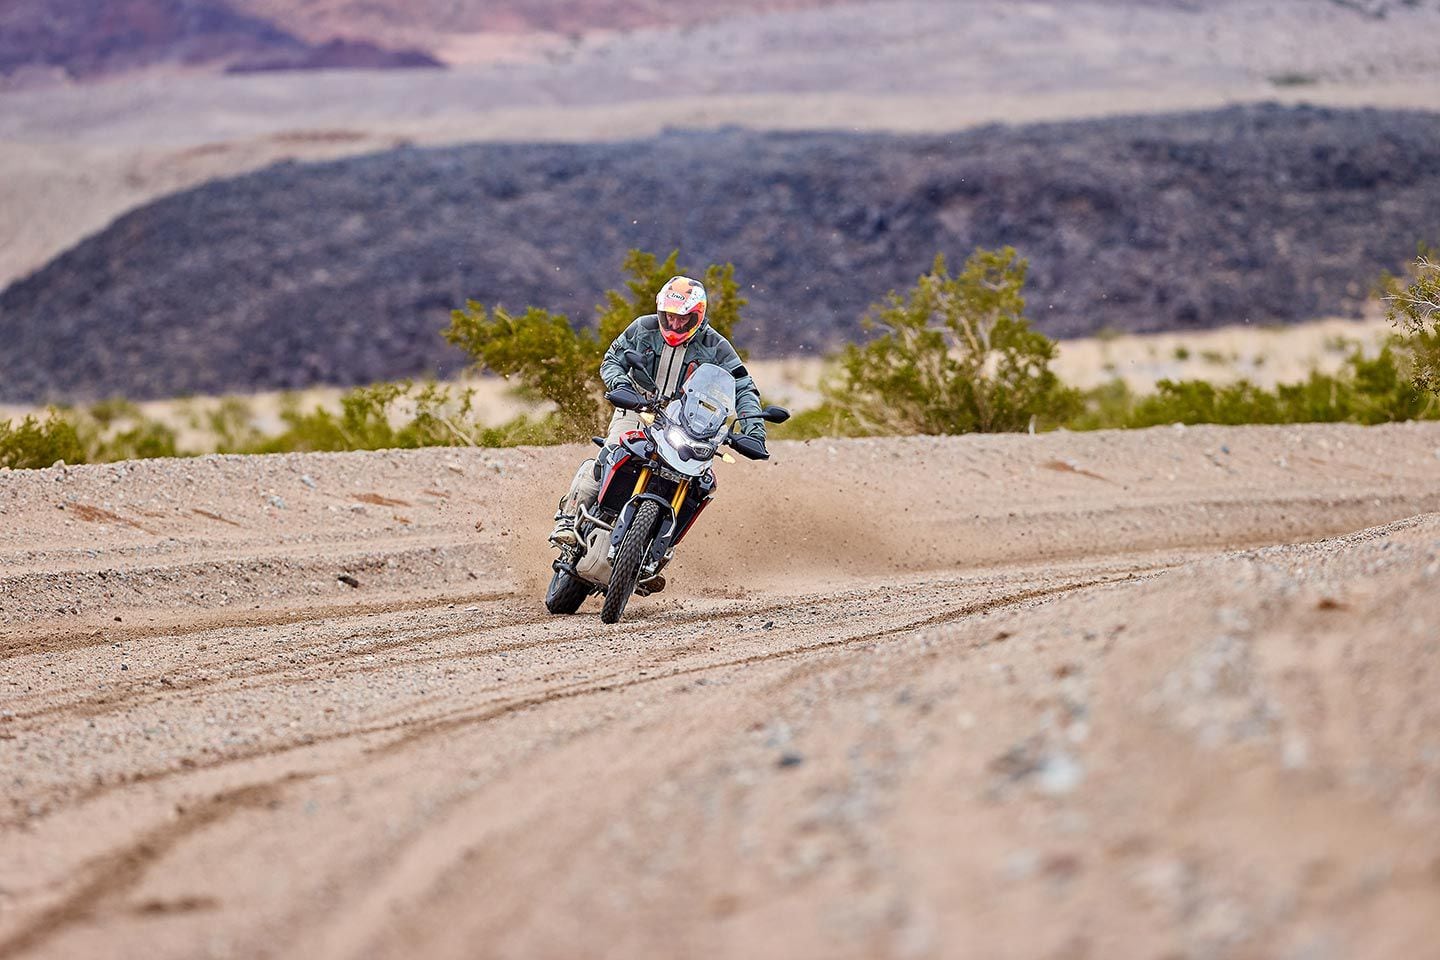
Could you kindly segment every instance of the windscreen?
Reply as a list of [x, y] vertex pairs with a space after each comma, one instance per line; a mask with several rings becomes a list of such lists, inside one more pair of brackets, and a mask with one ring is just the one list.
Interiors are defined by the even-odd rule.
[[684, 384], [681, 405], [680, 424], [693, 439], [709, 440], [720, 432], [729, 418], [735, 415], [735, 383], [733, 375], [714, 364], [704, 364]]

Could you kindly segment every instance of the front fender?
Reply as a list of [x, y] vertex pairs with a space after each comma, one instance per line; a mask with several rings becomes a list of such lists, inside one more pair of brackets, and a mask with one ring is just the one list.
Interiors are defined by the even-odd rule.
[[629, 500], [620, 511], [611, 535], [610, 550], [612, 554], [623, 539], [641, 502], [648, 500], [657, 503], [660, 508], [660, 527], [655, 538], [656, 543], [668, 543], [676, 527], [676, 517], [668, 501], [655, 494], [643, 493]]

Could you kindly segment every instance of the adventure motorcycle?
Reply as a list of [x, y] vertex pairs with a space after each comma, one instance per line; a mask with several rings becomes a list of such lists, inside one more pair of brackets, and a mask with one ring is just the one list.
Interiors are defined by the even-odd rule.
[[[593, 512], [581, 505], [576, 521], [578, 545], [562, 547], [544, 602], [552, 614], [573, 614], [591, 593], [603, 594], [602, 622], [618, 623], [632, 593], [648, 595], [664, 588], [662, 572], [678, 545], [713, 496], [716, 484], [711, 467], [715, 458], [735, 462], [723, 448], [727, 446], [749, 459], [769, 459], [762, 442], [736, 432], [731, 422], [736, 413], [734, 376], [716, 364], [701, 364], [673, 396], [656, 396], [658, 389], [641, 367], [640, 355], [626, 351], [631, 377], [648, 395], [625, 383], [605, 396], [614, 406], [639, 413], [644, 427], [623, 433], [618, 446], [600, 457], [597, 467], [604, 479]], [[772, 405], [753, 417], [780, 424], [790, 417], [786, 409]], [[593, 438], [603, 448], [604, 438]]]

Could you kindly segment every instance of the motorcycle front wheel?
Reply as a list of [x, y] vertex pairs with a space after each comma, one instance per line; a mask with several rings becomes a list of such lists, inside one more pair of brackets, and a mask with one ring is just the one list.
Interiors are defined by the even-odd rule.
[[659, 506], [652, 500], [646, 500], [640, 504], [615, 556], [601, 614], [602, 622], [613, 624], [619, 621], [637, 582], [643, 557], [648, 550], [659, 518]]

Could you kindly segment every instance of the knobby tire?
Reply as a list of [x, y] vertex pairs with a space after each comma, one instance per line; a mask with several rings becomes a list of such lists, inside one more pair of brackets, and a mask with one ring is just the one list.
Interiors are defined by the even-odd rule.
[[646, 500], [640, 504], [615, 556], [601, 616], [603, 622], [612, 624], [619, 621], [637, 583], [642, 561], [651, 544], [651, 539], [659, 517], [659, 507], [654, 501]]
[[555, 570], [550, 582], [545, 599], [546, 608], [552, 614], [574, 614], [589, 594], [591, 588], [589, 584], [563, 570]]

